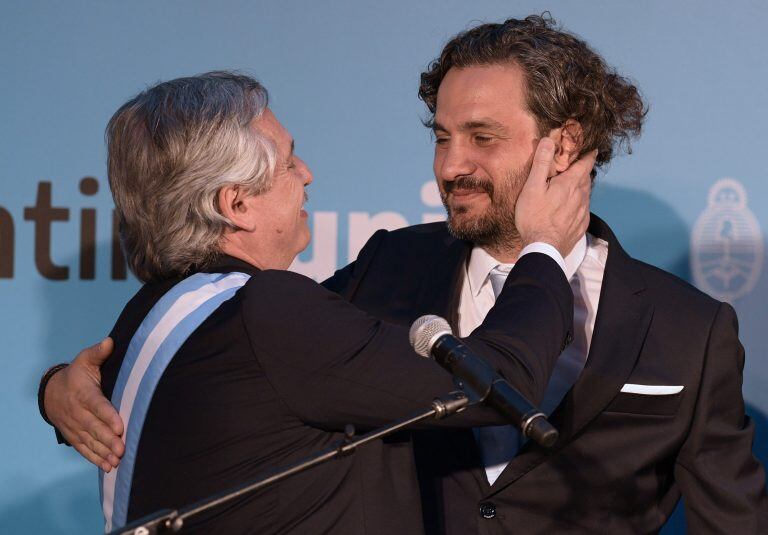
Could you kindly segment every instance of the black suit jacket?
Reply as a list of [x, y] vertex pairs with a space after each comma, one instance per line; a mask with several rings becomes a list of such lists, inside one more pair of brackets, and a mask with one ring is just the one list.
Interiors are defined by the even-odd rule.
[[[487, 481], [472, 432], [423, 433], [416, 444], [428, 532], [464, 535], [475, 533], [591, 533], [632, 534], [657, 532], [672, 512], [682, 492], [685, 498], [687, 522], [692, 533], [768, 533], [768, 511], [764, 471], [752, 454], [753, 424], [745, 415], [741, 387], [744, 352], [738, 340], [735, 312], [729, 305], [715, 301], [678, 278], [627, 256], [606, 224], [593, 215], [589, 233], [610, 243], [593, 339], [585, 370], [550, 419], [562, 433], [556, 446], [548, 451], [528, 442], [491, 487]], [[429, 224], [375, 235], [354, 262], [325, 283], [364, 310], [395, 323], [406, 324], [425, 312], [448, 316], [456, 324], [463, 269], [472, 245], [450, 237], [443, 224]], [[625, 383], [685, 386], [680, 395], [650, 396], [619, 392]]]
[[[178, 508], [255, 478], [268, 469], [289, 465], [341, 440], [345, 424], [353, 423], [363, 431], [429, 408], [433, 399], [454, 389], [451, 377], [433, 362], [416, 356], [408, 345], [407, 328], [379, 321], [303, 276], [283, 271], [261, 271], [227, 256], [208, 272], [246, 272], [252, 277], [236, 296], [222, 305], [184, 343], [161, 378], [150, 405], [139, 444], [128, 511], [129, 522], [162, 508]], [[370, 443], [348, 457], [317, 467], [191, 520], [183, 531], [213, 533], [381, 534], [422, 532], [422, 518], [410, 439], [407, 435]], [[488, 358], [521, 392], [533, 399], [540, 398], [572, 321], [572, 295], [561, 269], [546, 255], [531, 255], [514, 270], [499, 300], [483, 325], [466, 342]], [[145, 285], [127, 305], [112, 332], [116, 349], [102, 369], [104, 393], [110, 396], [130, 339], [150, 309], [177, 281], [172, 280]], [[475, 409], [430, 425], [468, 426], [504, 422], [494, 411]]]

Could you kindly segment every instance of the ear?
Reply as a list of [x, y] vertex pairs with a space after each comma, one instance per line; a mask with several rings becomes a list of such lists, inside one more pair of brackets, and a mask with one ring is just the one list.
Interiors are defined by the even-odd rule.
[[562, 126], [549, 132], [548, 137], [552, 138], [555, 143], [555, 153], [553, 162], [554, 172], [559, 173], [564, 171], [577, 159], [582, 147], [583, 141], [583, 130], [580, 123], [573, 119], [568, 119]]
[[240, 186], [230, 184], [223, 187], [219, 190], [218, 197], [218, 206], [221, 214], [231, 222], [238, 230], [254, 231], [254, 224], [252, 216], [253, 208], [246, 200], [246, 196]]

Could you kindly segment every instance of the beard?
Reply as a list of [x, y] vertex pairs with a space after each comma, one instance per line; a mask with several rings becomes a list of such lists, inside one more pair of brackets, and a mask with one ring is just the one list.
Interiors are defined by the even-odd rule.
[[[457, 238], [468, 241], [490, 250], [512, 250], [520, 246], [521, 240], [515, 224], [514, 209], [517, 199], [530, 171], [531, 165], [524, 165], [521, 169], [507, 171], [505, 178], [496, 186], [489, 180], [470, 175], [461, 177], [451, 182], [445, 182], [441, 191], [441, 199], [448, 215], [447, 223], [450, 233]], [[457, 190], [477, 190], [485, 192], [490, 197], [490, 206], [480, 215], [471, 215], [471, 206], [451, 206], [449, 199], [450, 193]]]

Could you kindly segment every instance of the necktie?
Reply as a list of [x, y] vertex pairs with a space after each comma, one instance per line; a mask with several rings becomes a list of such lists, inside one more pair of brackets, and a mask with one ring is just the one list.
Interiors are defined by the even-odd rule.
[[[489, 483], [493, 484], [510, 460], [515, 457], [522, 443], [522, 437], [518, 430], [510, 425], [476, 428], [475, 430]], [[501, 270], [497, 265], [489, 274], [489, 278], [495, 299], [500, 294], [509, 273]]]
[[509, 272], [502, 271], [498, 266], [493, 268], [489, 274], [489, 277], [495, 300], [501, 292]]

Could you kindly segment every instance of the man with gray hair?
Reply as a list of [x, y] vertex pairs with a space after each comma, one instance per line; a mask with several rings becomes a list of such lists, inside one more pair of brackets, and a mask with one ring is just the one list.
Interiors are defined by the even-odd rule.
[[[203, 76], [168, 81], [145, 92], [125, 104], [114, 114], [107, 127], [108, 151], [108, 177], [117, 212], [120, 217], [121, 241], [133, 272], [142, 282], [183, 275], [193, 269], [205, 269], [220, 257], [220, 239], [225, 230], [233, 228], [232, 223], [218, 209], [217, 193], [226, 185], [237, 184], [244, 194], [258, 195], [269, 190], [277, 164], [275, 147], [258, 129], [250, 132], [242, 126], [260, 117], [267, 109], [268, 98], [266, 90], [254, 79], [225, 72], [213, 72]], [[168, 110], [184, 110], [182, 119], [172, 116]], [[179, 207], [184, 207], [184, 217], [169, 217], [178, 214]], [[166, 124], [175, 119], [180, 124]]]
[[[109, 180], [120, 222], [122, 244], [132, 270], [145, 284], [124, 308], [111, 334], [115, 350], [101, 368], [104, 394], [112, 400], [125, 423], [125, 452], [118, 468], [100, 473], [102, 506], [108, 531], [164, 508], [180, 508], [246, 482], [270, 469], [295, 463], [343, 439], [345, 424], [373, 428], [428, 408], [435, 397], [453, 390], [452, 378], [434, 362], [418, 358], [408, 346], [407, 329], [375, 319], [307, 278], [285, 270], [309, 242], [304, 188], [313, 181], [308, 167], [294, 152], [294, 141], [267, 106], [267, 91], [252, 78], [222, 71], [159, 83], [136, 96], [116, 111], [107, 128]], [[563, 174], [552, 176], [553, 143], [544, 139], [519, 203], [526, 220], [519, 225], [525, 248], [488, 319], [464, 342], [484, 357], [527, 397], [537, 403], [572, 323], [572, 297], [564, 275], [562, 256], [585, 230], [588, 217], [589, 173], [595, 158], [591, 154]], [[393, 441], [375, 441], [353, 455], [310, 470], [189, 519], [183, 532], [252, 533], [421, 533], [422, 523], [410, 439], [402, 437]], [[491, 410], [473, 410], [429, 425], [469, 426], [499, 424], [506, 420]], [[61, 381], [71, 369], [53, 376]]]

